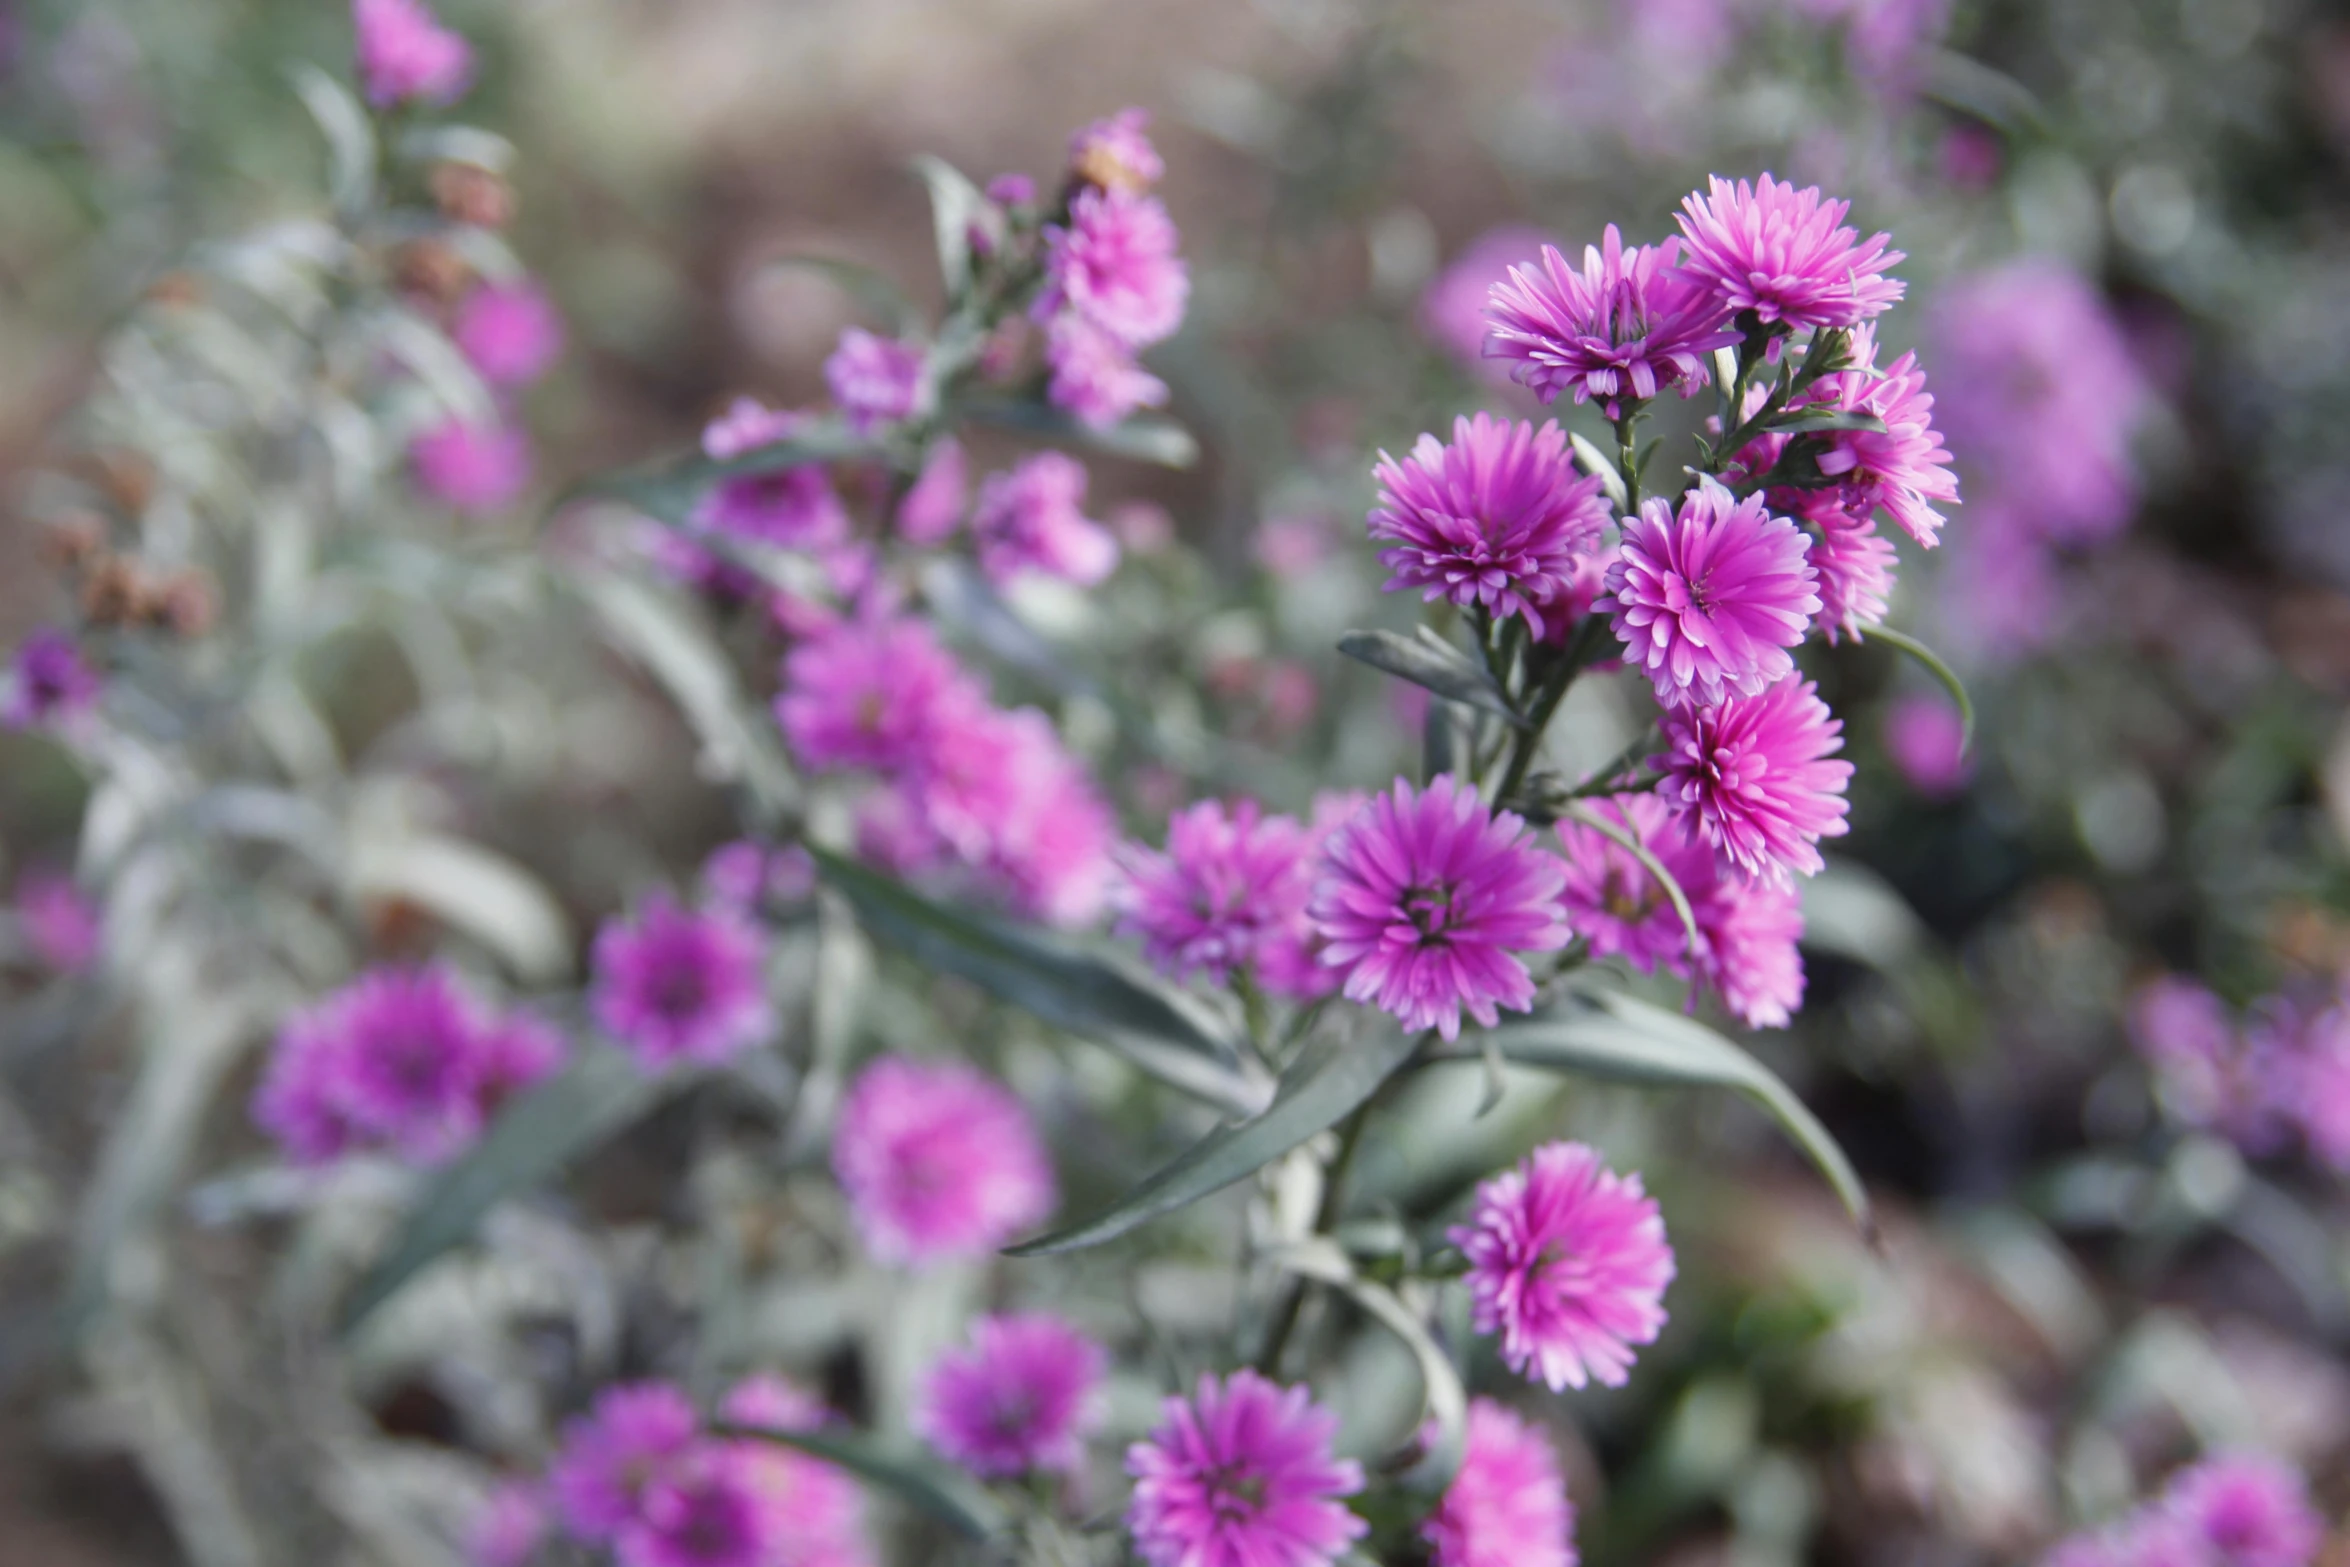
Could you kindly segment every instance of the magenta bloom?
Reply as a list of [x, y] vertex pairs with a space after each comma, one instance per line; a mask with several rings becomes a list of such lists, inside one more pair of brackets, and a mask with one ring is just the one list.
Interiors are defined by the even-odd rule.
[[1653, 1342], [1665, 1321], [1662, 1294], [1675, 1275], [1675, 1263], [1656, 1204], [1644, 1194], [1639, 1175], [1616, 1176], [1592, 1147], [1556, 1141], [1538, 1148], [1516, 1167], [1480, 1185], [1470, 1223], [1448, 1231], [1448, 1238], [1467, 1255], [1474, 1325], [1480, 1333], [1500, 1332], [1504, 1363], [1557, 1392], [1593, 1378], [1611, 1387], [1624, 1384], [1636, 1347]]
[[651, 1071], [677, 1061], [716, 1062], [730, 1057], [768, 1037], [775, 1023], [764, 980], [765, 942], [758, 929], [729, 911], [682, 909], [665, 894], [654, 894], [631, 920], [616, 916], [605, 921], [593, 942], [590, 1006], [598, 1024]]
[[1115, 537], [1081, 511], [1088, 476], [1082, 463], [1061, 452], [1045, 450], [1022, 460], [1009, 471], [990, 475], [981, 485], [973, 522], [981, 567], [999, 587], [1031, 571], [1089, 586], [1102, 582], [1116, 568], [1119, 552]]
[[1215, 984], [1227, 984], [1233, 972], [1259, 970], [1271, 946], [1301, 941], [1311, 880], [1307, 831], [1289, 817], [1263, 814], [1255, 801], [1243, 800], [1231, 806], [1204, 800], [1170, 819], [1164, 853], [1131, 844], [1124, 853], [1125, 885], [1121, 890], [1119, 932], [1142, 940], [1146, 958], [1160, 971], [1180, 980], [1204, 971]]
[[2312, 1153], [2338, 1172], [2350, 1172], [2350, 1009], [2339, 1002], [2314, 1018], [2303, 1034], [2299, 1052], [2290, 1075], [2290, 1108]]
[[409, 99], [437, 105], [451, 102], [463, 92], [471, 75], [471, 51], [463, 37], [441, 26], [423, 0], [353, 0], [357, 67], [368, 102], [380, 109]]
[[1894, 584], [1898, 556], [1893, 542], [1878, 535], [1872, 518], [1847, 512], [1832, 492], [1805, 491], [1798, 515], [1818, 530], [1812, 537], [1807, 557], [1821, 604], [1812, 624], [1832, 646], [1848, 635], [1858, 640], [1864, 627], [1882, 624]]
[[19, 878], [16, 889], [15, 910], [18, 927], [35, 960], [52, 972], [66, 974], [85, 972], [94, 965], [100, 953], [103, 933], [98, 911], [69, 876], [32, 870]]
[[939, 439], [931, 448], [918, 477], [907, 492], [898, 509], [896, 524], [899, 535], [910, 543], [925, 546], [943, 543], [960, 526], [969, 497], [969, 466], [965, 451], [953, 437]]
[[653, 1475], [642, 1488], [636, 1513], [613, 1536], [616, 1567], [767, 1567], [776, 1557], [774, 1527], [778, 1509], [757, 1489], [755, 1468], [733, 1444], [701, 1443]]
[[429, 493], [456, 510], [477, 515], [497, 513], [513, 505], [529, 487], [535, 470], [528, 435], [517, 427], [501, 422], [478, 426], [453, 417], [413, 439], [409, 454], [418, 481]]
[[486, 382], [499, 387], [523, 386], [538, 380], [560, 358], [565, 342], [564, 321], [542, 289], [528, 281], [483, 286], [470, 293], [460, 310], [452, 332], [456, 345]]
[[1731, 312], [1753, 311], [1764, 324], [1783, 323], [1792, 327], [1853, 327], [1901, 299], [1905, 285], [1883, 273], [1906, 256], [1886, 247], [1890, 236], [1880, 233], [1865, 241], [1843, 223], [1849, 203], [1824, 199], [1816, 186], [1799, 190], [1764, 173], [1755, 184], [1710, 178], [1708, 192], [1685, 197], [1678, 220], [1689, 247], [1684, 270], [1713, 291]]
[[1462, 1466], [1420, 1532], [1431, 1548], [1433, 1567], [1576, 1567], [1579, 1558], [1573, 1542], [1574, 1509], [1567, 1496], [1555, 1451], [1547, 1435], [1494, 1400], [1480, 1397], [1470, 1402]]
[[1966, 752], [1964, 722], [1950, 704], [1933, 698], [1908, 697], [1891, 704], [1884, 721], [1883, 740], [1888, 755], [1911, 786], [1928, 797], [1945, 798], [1960, 793], [1972, 776], [1972, 763]]
[[1054, 317], [1047, 326], [1045, 356], [1051, 374], [1047, 390], [1048, 400], [1091, 428], [1108, 428], [1144, 407], [1164, 406], [1170, 396], [1166, 384], [1136, 363], [1132, 353], [1120, 339], [1077, 313], [1065, 312]]
[[1332, 834], [1308, 913], [1324, 946], [1322, 962], [1340, 972], [1347, 999], [1376, 1005], [1413, 1031], [1434, 1027], [1446, 1041], [1458, 1038], [1462, 1010], [1489, 1028], [1498, 1022], [1498, 1007], [1529, 1010], [1535, 987], [1519, 953], [1558, 949], [1571, 938], [1557, 903], [1564, 872], [1557, 859], [1536, 847], [1515, 813], [1489, 814], [1472, 786], [1445, 775], [1421, 793], [1400, 779]]
[[[747, 1439], [735, 1443], [736, 1461], [745, 1467], [765, 1506], [774, 1567], [874, 1567], [877, 1557], [866, 1528], [863, 1494], [857, 1482], [837, 1466], [780, 1444]], [[756, 1375], [736, 1385], [723, 1400], [720, 1414], [733, 1425], [779, 1431], [819, 1428], [826, 1414], [815, 1400], [774, 1375]]]
[[2325, 1525], [2311, 1503], [2306, 1482], [2297, 1470], [2273, 1458], [2250, 1453], [2209, 1458], [2174, 1476], [2157, 1507], [2201, 1544], [2212, 1567], [2308, 1567], [2325, 1539]]
[[853, 431], [864, 434], [913, 416], [924, 402], [925, 353], [921, 345], [883, 337], [861, 328], [847, 328], [823, 367], [828, 389]]
[[783, 690], [774, 703], [777, 718], [799, 761], [817, 771], [864, 768], [885, 771], [912, 767], [921, 759], [946, 709], [985, 703], [973, 680], [936, 640], [927, 623], [909, 618], [846, 621], [796, 647], [783, 663]]
[[678, 1388], [665, 1382], [643, 1382], [609, 1387], [598, 1395], [591, 1414], [566, 1423], [562, 1446], [548, 1469], [548, 1487], [567, 1531], [589, 1542], [608, 1540], [636, 1521], [649, 1481], [684, 1458], [697, 1442], [700, 1424], [692, 1404]]
[[11, 729], [25, 729], [71, 719], [93, 706], [103, 684], [97, 673], [84, 661], [70, 633], [46, 627], [29, 635], [16, 651], [5, 703], [0, 705], [0, 724]]
[[2128, 1021], [2133, 1042], [2157, 1073], [2165, 1106], [2189, 1125], [2213, 1125], [2227, 1118], [2233, 1094], [2234, 1062], [2240, 1053], [2238, 1029], [2223, 1000], [2194, 980], [2166, 974], [2143, 987], [2133, 1000]]
[[1087, 187], [1071, 200], [1069, 224], [1045, 226], [1045, 285], [1034, 310], [1040, 322], [1067, 308], [1134, 350], [1170, 337], [1182, 320], [1190, 285], [1185, 264], [1176, 253], [1177, 231], [1164, 206], [1155, 198], [1129, 192]]
[[1367, 520], [1371, 537], [1396, 543], [1378, 557], [1393, 572], [1384, 589], [1419, 588], [1426, 602], [1442, 598], [1465, 608], [1479, 605], [1498, 619], [1522, 614], [1538, 637], [1546, 630], [1545, 610], [1564, 596], [1579, 559], [1594, 552], [1610, 516], [1597, 479], [1578, 476], [1567, 454], [1567, 435], [1554, 423], [1505, 422], [1483, 414], [1456, 420], [1452, 444], [1425, 433], [1402, 463], [1382, 452], [1374, 474], [1382, 490]]
[[1853, 765], [1831, 755], [1841, 747], [1841, 720], [1834, 719], [1812, 683], [1792, 674], [1756, 696], [1733, 696], [1711, 707], [1667, 710], [1662, 721], [1666, 747], [1659, 793], [1678, 804], [1695, 824], [1695, 833], [1752, 878], [1781, 881], [1791, 872], [1808, 876], [1822, 868], [1817, 839], [1848, 832], [1844, 793]]
[[[1864, 518], [1872, 507], [1880, 507], [1920, 545], [1932, 548], [1944, 519], [1932, 502], [1956, 503], [1959, 485], [1947, 466], [1952, 460], [1932, 422], [1934, 398], [1924, 390], [1925, 378], [1913, 354], [1905, 353], [1883, 374], [1862, 368], [1838, 373], [1839, 391], [1832, 404], [1842, 411], [1874, 414], [1888, 427], [1884, 430], [1829, 431], [1816, 463], [1822, 474], [1839, 479], [1842, 498], [1848, 509]], [[1864, 341], [1865, 327], [1855, 337], [1860, 362], [1873, 356], [1873, 343]]]
[[1569, 389], [1576, 404], [1595, 400], [1611, 420], [1620, 417], [1626, 401], [1643, 402], [1676, 385], [1686, 397], [1708, 382], [1707, 357], [1713, 349], [1736, 344], [1741, 335], [1728, 325], [1729, 307], [1676, 266], [1679, 241], [1625, 250], [1615, 224], [1604, 230], [1602, 247], [1586, 247], [1582, 272], [1575, 271], [1556, 247], [1543, 246], [1540, 268], [1517, 267], [1493, 287], [1487, 312], [1494, 325], [1483, 352], [1511, 364], [1513, 375], [1547, 404]]
[[833, 1165], [868, 1251], [886, 1264], [914, 1266], [988, 1253], [1050, 1214], [1057, 1197], [1052, 1166], [1021, 1102], [1005, 1088], [967, 1066], [885, 1055], [868, 1066], [851, 1087], [834, 1128]]
[[1136, 1552], [1149, 1567], [1330, 1567], [1369, 1527], [1340, 1501], [1363, 1488], [1360, 1465], [1331, 1455], [1337, 1418], [1313, 1403], [1307, 1388], [1279, 1386], [1247, 1369], [1221, 1380], [1203, 1375], [1192, 1399], [1166, 1399], [1160, 1424], [1127, 1452], [1126, 1469], [1136, 1482], [1126, 1517]]
[[[693, 518], [698, 526], [784, 548], [811, 549], [841, 542], [849, 533], [849, 519], [821, 464], [802, 463], [736, 475], [719, 481], [701, 501]], [[809, 421], [805, 415], [767, 408], [754, 399], [740, 398], [703, 432], [704, 454], [715, 460], [732, 460], [802, 433]]]
[[1723, 866], [1702, 898], [1693, 897], [1693, 906], [1703, 943], [1698, 973], [1732, 1015], [1751, 1028], [1786, 1027], [1803, 1002], [1805, 977], [1799, 946], [1805, 928], [1799, 893], [1792, 884], [1748, 880]]
[[1662, 704], [1715, 704], [1730, 694], [1756, 695], [1787, 676], [1794, 667], [1788, 649], [1800, 644], [1821, 604], [1808, 556], [1809, 540], [1789, 519], [1770, 513], [1759, 495], [1740, 501], [1719, 484], [1707, 479], [1683, 498], [1679, 511], [1664, 497], [1649, 498], [1638, 517], [1624, 520], [1622, 550], [1606, 577], [1607, 594], [1594, 607], [1608, 610], [1630, 662], [1647, 672]]
[[915, 1429], [944, 1456], [983, 1479], [1008, 1479], [1033, 1470], [1071, 1472], [1081, 1463], [1084, 1439], [1103, 1417], [1100, 1385], [1108, 1363], [1104, 1348], [1056, 1315], [983, 1317], [974, 1323], [969, 1347], [943, 1355], [928, 1374], [914, 1418]]
[[1548, 232], [1520, 225], [1503, 225], [1478, 236], [1426, 286], [1418, 305], [1417, 324], [1424, 337], [1483, 380], [1505, 384], [1511, 379], [1508, 365], [1483, 356], [1490, 325], [1485, 311], [1489, 297], [1515, 264], [1530, 263], [1555, 240]]
[[511, 1480], [493, 1489], [468, 1531], [465, 1555], [472, 1567], [525, 1567], [536, 1555], [548, 1532], [549, 1520], [546, 1506], [538, 1486]]
[[1130, 106], [1109, 117], [1092, 122], [1073, 133], [1069, 145], [1069, 168], [1079, 177], [1106, 189], [1145, 191], [1164, 175], [1164, 164], [1145, 132], [1149, 119], [1147, 110]]

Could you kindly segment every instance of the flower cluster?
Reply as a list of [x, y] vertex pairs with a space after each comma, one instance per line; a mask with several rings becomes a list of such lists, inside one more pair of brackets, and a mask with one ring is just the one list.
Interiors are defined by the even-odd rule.
[[2236, 1453], [2209, 1458], [2175, 1473], [2161, 1495], [2106, 1527], [2069, 1538], [2045, 1559], [2046, 1567], [2292, 1567], [2309, 1567], [2323, 1542], [2326, 1528], [2310, 1497], [2304, 1477], [2283, 1462], [2260, 1454]]
[[253, 1118], [298, 1163], [315, 1165], [361, 1151], [387, 1151], [418, 1165], [444, 1162], [472, 1144], [502, 1099], [553, 1072], [566, 1053], [563, 1038], [526, 1011], [501, 1012], [487, 1005], [449, 968], [373, 970], [284, 1024], [253, 1102]]
[[2350, 1173], [2350, 994], [2310, 999], [2284, 993], [2265, 998], [2240, 1019], [2212, 992], [2189, 979], [2164, 975], [2145, 986], [2134, 999], [2129, 1020], [2132, 1040], [2153, 1069], [2162, 1107], [2178, 1122], [2223, 1134], [2250, 1155], [2275, 1154], [2297, 1133], [2312, 1154], [2333, 1169]]
[[1070, 144], [1070, 178], [1062, 218], [1042, 228], [1044, 284], [1032, 312], [1044, 328], [1051, 401], [1088, 425], [1107, 426], [1142, 408], [1166, 402], [1168, 388], [1134, 361], [1137, 353], [1171, 336], [1181, 323], [1189, 291], [1189, 274], [1177, 251], [1177, 230], [1163, 204], [1148, 193], [1163, 171], [1163, 162], [1144, 133], [1144, 111], [1131, 109], [1078, 130]]

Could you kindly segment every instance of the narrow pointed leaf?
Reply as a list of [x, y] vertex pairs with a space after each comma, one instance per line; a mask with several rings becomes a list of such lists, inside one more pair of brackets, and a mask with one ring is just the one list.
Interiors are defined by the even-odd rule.
[[1612, 505], [1619, 514], [1626, 509], [1628, 498], [1625, 482], [1614, 461], [1580, 433], [1570, 433], [1570, 441], [1578, 463], [1587, 475], [1598, 478]]
[[1865, 639], [1885, 642], [1918, 662], [1943, 685], [1959, 708], [1962, 721], [1962, 752], [1970, 749], [1975, 725], [1974, 708], [1964, 683], [1943, 659], [1928, 646], [1904, 633], [1881, 625], [1868, 628]]
[[1835, 410], [1802, 413], [1792, 418], [1772, 421], [1768, 428], [1772, 433], [1787, 434], [1819, 433], [1841, 431], [1867, 431], [1883, 433], [1886, 427], [1881, 417], [1863, 412]]
[[1242, 1068], [1239, 1043], [1229, 1026], [1191, 998], [1104, 954], [1086, 951], [1042, 931], [1007, 919], [936, 903], [887, 876], [825, 849], [810, 847], [824, 877], [847, 897], [868, 930], [923, 963], [960, 976], [1057, 1027], [1103, 1044], [1170, 1085], [1236, 1113], [1250, 1113], [1266, 1101], [1265, 1084]]
[[1356, 630], [1345, 633], [1336, 645], [1342, 654], [1447, 698], [1496, 714], [1521, 729], [1526, 721], [1516, 713], [1489, 674], [1456, 649], [1382, 630]]
[[924, 1457], [890, 1452], [863, 1435], [835, 1430], [781, 1430], [727, 1423], [719, 1428], [726, 1435], [787, 1446], [828, 1461], [893, 1494], [974, 1542], [984, 1542], [1001, 1534], [1008, 1524], [1002, 1509], [991, 1496], [956, 1473]]
[[1135, 416], [1108, 427], [1093, 427], [1045, 403], [994, 397], [973, 397], [957, 404], [956, 410], [967, 418], [1124, 458], [1176, 469], [1190, 468], [1200, 455], [1196, 438], [1183, 425], [1162, 417]]
[[950, 297], [961, 294], [971, 280], [971, 229], [974, 222], [983, 220], [991, 207], [984, 194], [966, 175], [943, 160], [927, 154], [912, 159], [912, 167], [925, 183], [931, 200], [934, 231], [942, 279]]
[[1058, 1254], [1103, 1244], [1238, 1182], [1359, 1108], [1413, 1053], [1417, 1040], [1382, 1018], [1355, 1037], [1336, 1029], [1313, 1041], [1283, 1076], [1270, 1106], [1258, 1117], [1220, 1127], [1103, 1212], [1073, 1226], [1008, 1249], [1008, 1255], [1024, 1257]]

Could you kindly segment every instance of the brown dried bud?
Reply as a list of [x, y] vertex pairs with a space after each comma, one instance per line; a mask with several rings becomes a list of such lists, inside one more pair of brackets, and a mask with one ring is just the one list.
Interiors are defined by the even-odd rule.
[[436, 303], [452, 304], [469, 286], [473, 277], [473, 268], [454, 247], [439, 239], [420, 239], [401, 245], [395, 254], [393, 263], [395, 278], [402, 289]]
[[134, 557], [105, 554], [94, 561], [82, 585], [81, 606], [85, 618], [95, 626], [121, 626], [145, 620], [151, 594], [144, 571]]
[[208, 296], [207, 284], [198, 274], [183, 270], [174, 270], [159, 277], [148, 288], [146, 298], [152, 304], [166, 308], [186, 308], [204, 303]]
[[1102, 141], [1097, 140], [1080, 149], [1070, 165], [1072, 175], [1078, 180], [1111, 191], [1139, 194], [1147, 192], [1152, 186], [1152, 179]]
[[209, 574], [200, 568], [188, 567], [172, 573], [157, 587], [145, 608], [156, 623], [182, 637], [194, 638], [204, 636], [217, 622], [219, 603], [217, 590]]
[[65, 568], [77, 568], [103, 555], [110, 539], [107, 521], [96, 512], [76, 511], [62, 516], [49, 526], [43, 540], [43, 553], [52, 563]]
[[429, 177], [430, 191], [442, 214], [453, 221], [494, 230], [505, 227], [512, 219], [514, 208], [513, 189], [502, 176], [474, 164], [446, 160], [435, 165]]

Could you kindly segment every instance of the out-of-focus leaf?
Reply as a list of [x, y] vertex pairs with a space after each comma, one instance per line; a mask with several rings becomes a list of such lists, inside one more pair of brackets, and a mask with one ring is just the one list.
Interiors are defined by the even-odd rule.
[[956, 411], [971, 419], [1037, 435], [1110, 455], [1171, 468], [1189, 468], [1199, 460], [1199, 445], [1188, 429], [1173, 420], [1154, 416], [1136, 416], [1104, 429], [1084, 424], [1061, 410], [1040, 402], [990, 397], [977, 397], [957, 402]]
[[447, 414], [475, 427], [492, 424], [499, 418], [496, 402], [478, 372], [449, 339], [434, 325], [405, 308], [379, 311], [372, 319], [374, 340], [387, 354], [413, 373], [432, 398]]
[[689, 1074], [648, 1075], [632, 1060], [608, 1046], [580, 1045], [562, 1072], [508, 1102], [481, 1141], [431, 1181], [418, 1198], [390, 1248], [353, 1288], [338, 1313], [339, 1330], [348, 1334], [395, 1295], [423, 1268], [469, 1237], [483, 1217], [503, 1199], [539, 1184], [692, 1079]]
[[1943, 685], [1959, 709], [1962, 721], [1962, 752], [1971, 747], [1975, 723], [1975, 710], [1964, 683], [1945, 661], [1927, 645], [1890, 627], [1880, 625], [1868, 628], [1866, 639], [1882, 642], [1899, 650], [1918, 662]]
[[1613, 460], [1580, 433], [1570, 433], [1570, 441], [1578, 463], [1586, 474], [1598, 478], [1616, 511], [1620, 514], [1627, 506], [1628, 495], [1624, 479]]
[[[1525, 1065], [1647, 1085], [1721, 1087], [1743, 1093], [1771, 1115], [1814, 1162], [1865, 1231], [1874, 1232], [1866, 1191], [1834, 1138], [1787, 1085], [1747, 1051], [1700, 1023], [1614, 991], [1579, 991], [1559, 1009], [1541, 1017], [1491, 1030], [1491, 1039], [1505, 1057]], [[1473, 1041], [1443, 1052], [1455, 1059], [1474, 1058]]]
[[1683, 925], [1690, 951], [1695, 953], [1701, 945], [1701, 937], [1685, 893], [1671, 873], [1639, 839], [1616, 822], [1580, 801], [1571, 801], [1564, 806], [1562, 814], [1608, 838], [1635, 858], [1666, 893]]
[[1047, 1256], [1103, 1244], [1238, 1182], [1356, 1110], [1411, 1056], [1418, 1042], [1381, 1017], [1360, 1037], [1348, 1038], [1346, 1030], [1332, 1030], [1314, 1040], [1282, 1076], [1271, 1105], [1260, 1116], [1218, 1128], [1106, 1210], [1078, 1224], [1008, 1249], [1009, 1256]]
[[1880, 876], [1857, 862], [1830, 858], [1822, 871], [1802, 883], [1803, 945], [1882, 970], [1894, 970], [1926, 943], [1926, 928], [1899, 893]]
[[369, 117], [349, 91], [319, 67], [305, 63], [291, 71], [292, 85], [327, 142], [329, 157], [329, 191], [336, 210], [347, 215], [360, 212], [369, 204], [373, 193], [377, 146]]
[[399, 138], [398, 147], [401, 157], [411, 163], [459, 162], [497, 173], [506, 173], [516, 162], [515, 148], [507, 138], [477, 126], [454, 124], [412, 126]]
[[653, 469], [598, 478], [580, 487], [575, 493], [615, 497], [674, 527], [690, 526], [700, 501], [713, 484], [727, 478], [780, 471], [808, 464], [871, 458], [883, 449], [875, 439], [852, 434], [834, 421], [809, 425], [790, 436], [726, 458], [691, 455]]
[[1773, 421], [1767, 426], [1772, 433], [1796, 434], [1844, 431], [1867, 431], [1883, 433], [1886, 427], [1882, 419], [1876, 415], [1855, 411], [1831, 410], [1802, 413], [1793, 418]]
[[1104, 1044], [1153, 1076], [1229, 1111], [1247, 1115], [1265, 1102], [1264, 1085], [1243, 1068], [1238, 1041], [1229, 1028], [1191, 998], [1105, 955], [1088, 952], [1016, 921], [935, 903], [880, 872], [826, 850], [810, 848], [825, 879], [847, 897], [868, 929], [923, 963], [958, 975], [1057, 1027]]
[[529, 871], [506, 857], [468, 840], [425, 831], [403, 830], [380, 832], [356, 831], [346, 851], [346, 891], [359, 901], [400, 896], [491, 947], [522, 979], [545, 983], [563, 978], [569, 970], [574, 945], [569, 924], [559, 904]]
[[1435, 1439], [1425, 1444], [1424, 1454], [1402, 1478], [1414, 1489], [1440, 1493], [1457, 1473], [1464, 1451], [1467, 1396], [1456, 1366], [1410, 1307], [1391, 1289], [1359, 1277], [1345, 1253], [1329, 1239], [1317, 1237], [1275, 1254], [1276, 1264], [1340, 1290], [1404, 1342], [1418, 1365], [1424, 1391], [1424, 1421], [1436, 1424]]
[[1454, 648], [1427, 639], [1409, 638], [1384, 630], [1352, 630], [1341, 636], [1336, 647], [1342, 654], [1442, 696], [1496, 714], [1521, 729], [1526, 725], [1489, 674]]
[[902, 335], [919, 323], [918, 313], [895, 282], [877, 269], [858, 262], [820, 256], [793, 254], [775, 257], [769, 266], [811, 271], [823, 275], [851, 296], [869, 315], [886, 324], [889, 333]]
[[2036, 96], [2017, 79], [1967, 55], [1940, 49], [1930, 57], [1923, 90], [1926, 96], [1979, 118], [2008, 134], [2046, 129], [2046, 114]]
[[935, 156], [921, 155], [912, 160], [912, 167], [925, 183], [930, 196], [941, 275], [950, 298], [959, 295], [971, 280], [970, 230], [975, 222], [982, 221], [991, 208], [983, 192], [956, 168]]
[[783, 1430], [727, 1423], [719, 1428], [730, 1436], [776, 1443], [824, 1459], [899, 1497], [972, 1541], [986, 1541], [1001, 1535], [1008, 1524], [1004, 1512], [990, 1495], [958, 1474], [923, 1456], [889, 1452], [862, 1435], [838, 1430]]

